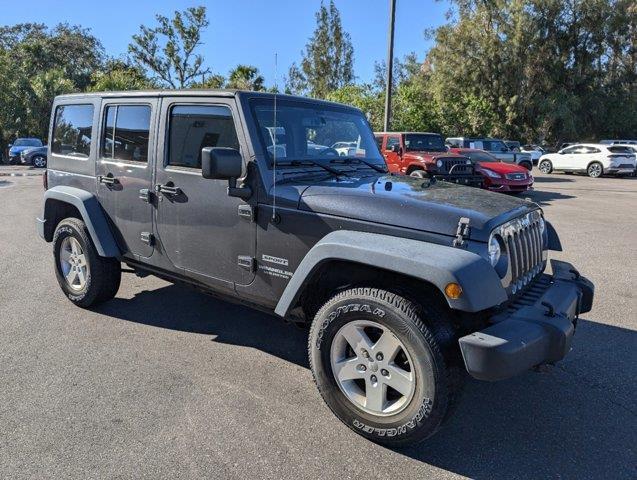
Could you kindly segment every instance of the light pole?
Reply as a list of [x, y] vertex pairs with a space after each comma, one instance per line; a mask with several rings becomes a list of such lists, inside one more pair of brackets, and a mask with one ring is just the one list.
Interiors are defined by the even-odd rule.
[[390, 131], [391, 109], [391, 101], [393, 78], [393, 59], [394, 37], [395, 11], [396, 0], [389, 0], [390, 10], [390, 18], [388, 36], [387, 66], [386, 81], [385, 103], [384, 122], [384, 131]]

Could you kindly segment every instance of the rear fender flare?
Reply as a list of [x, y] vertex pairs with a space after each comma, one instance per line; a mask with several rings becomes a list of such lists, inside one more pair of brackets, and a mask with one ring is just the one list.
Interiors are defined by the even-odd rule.
[[[477, 312], [500, 304], [508, 298], [499, 278], [489, 263], [477, 254], [462, 249], [405, 238], [398, 238], [380, 234], [350, 231], [335, 231], [327, 235], [311, 248], [297, 268], [283, 293], [275, 309], [275, 313], [284, 317], [296, 306], [297, 301], [318, 267], [325, 262], [340, 260], [371, 266], [402, 274], [431, 283], [441, 291], [450, 308], [468, 312]], [[453, 282], [457, 283], [463, 288], [463, 293], [459, 299], [451, 299], [444, 295], [445, 286]]]
[[122, 253], [111, 230], [105, 214], [94, 194], [78, 188], [65, 186], [56, 186], [46, 191], [44, 197], [44, 204], [42, 214], [38, 221], [41, 226], [41, 236], [47, 241], [52, 241], [54, 225], [50, 226], [46, 225], [46, 221], [52, 221], [53, 210], [51, 201], [56, 200], [74, 206], [79, 212], [99, 255], [103, 257], [119, 257]]

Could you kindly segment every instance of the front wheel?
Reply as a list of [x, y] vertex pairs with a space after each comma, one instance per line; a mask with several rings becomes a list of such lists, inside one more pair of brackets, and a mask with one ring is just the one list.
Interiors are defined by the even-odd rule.
[[428, 178], [428, 174], [423, 170], [418, 169], [411, 172], [410, 175], [412, 177], [421, 179]]
[[354, 431], [378, 443], [395, 446], [406, 446], [423, 440], [435, 433], [458, 397], [462, 375], [455, 354], [445, 355], [457, 344], [448, 323], [440, 323], [446, 316], [432, 308], [422, 307], [400, 296], [383, 290], [370, 288], [355, 288], [340, 293], [327, 302], [315, 316], [310, 332], [308, 349], [311, 369], [320, 394], [337, 417]]
[[545, 160], [541, 161], [538, 167], [541, 172], [545, 174], [549, 174], [553, 171], [553, 167], [551, 162], [548, 160]]
[[601, 176], [603, 172], [603, 166], [598, 162], [593, 162], [588, 166], [587, 171], [588, 176], [592, 178], [597, 178]]
[[76, 218], [66, 218], [59, 223], [54, 234], [53, 245], [56, 276], [59, 284], [66, 296], [75, 304], [81, 307], [86, 308], [113, 298], [119, 289], [121, 278], [121, 265], [118, 260], [99, 256], [91, 240], [86, 226], [83, 221]]

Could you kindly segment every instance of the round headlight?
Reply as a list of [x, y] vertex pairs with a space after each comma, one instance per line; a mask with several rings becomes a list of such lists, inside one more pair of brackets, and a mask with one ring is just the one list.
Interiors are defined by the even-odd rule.
[[442, 160], [438, 160], [436, 163], [437, 167], [441, 168], [443, 165], [443, 164]]
[[471, 164], [471, 160], [469, 159], [467, 159], [466, 162], [467, 165], [470, 165]]
[[501, 254], [501, 250], [500, 243], [494, 234], [493, 236], [490, 237], [488, 245], [488, 253], [490, 262], [493, 267], [497, 265], [500, 259]]

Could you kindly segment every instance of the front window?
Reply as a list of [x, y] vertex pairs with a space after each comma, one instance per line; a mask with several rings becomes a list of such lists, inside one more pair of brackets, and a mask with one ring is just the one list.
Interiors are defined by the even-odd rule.
[[416, 151], [439, 152], [446, 152], [447, 150], [443, 138], [438, 135], [416, 134], [405, 134], [405, 146], [407, 151]]
[[495, 140], [484, 140], [483, 143], [483, 148], [488, 151], [499, 152], [507, 151], [509, 150], [507, 146], [506, 146], [504, 142]]
[[316, 161], [331, 160], [336, 157], [345, 158], [351, 157], [362, 158], [384, 165], [384, 161], [377, 146], [375, 138], [363, 114], [352, 109], [322, 104], [277, 99], [275, 113], [273, 100], [262, 99], [253, 101], [252, 107], [264, 149], [271, 161], [276, 154], [276, 159], [297, 160], [309, 159]]
[[167, 164], [172, 166], [190, 168], [201, 169], [201, 152], [204, 147], [224, 147], [239, 150], [239, 143], [230, 108], [224, 106], [192, 105], [176, 105], [171, 108], [169, 124], [169, 144]]
[[38, 139], [17, 139], [14, 144], [14, 146], [34, 147], [38, 147], [42, 146], [42, 142]]

